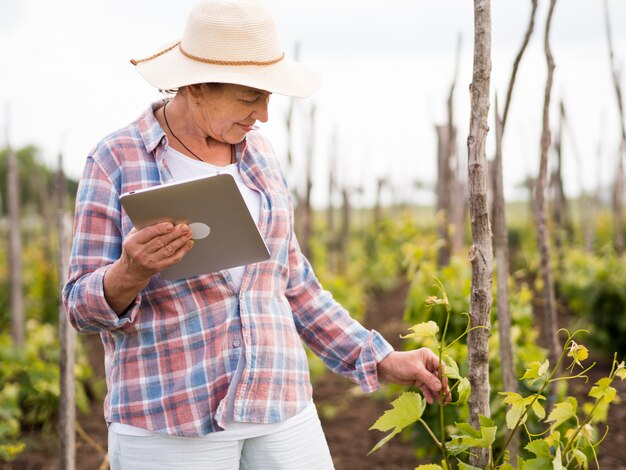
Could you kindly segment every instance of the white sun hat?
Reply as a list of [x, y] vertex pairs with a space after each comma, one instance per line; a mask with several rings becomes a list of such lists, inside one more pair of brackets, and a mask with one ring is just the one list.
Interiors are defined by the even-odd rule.
[[191, 10], [182, 39], [171, 42], [150, 57], [130, 61], [146, 81], [160, 90], [171, 90], [196, 83], [226, 83], [243, 85], [288, 96], [307, 97], [316, 91], [320, 83], [319, 75], [306, 67], [286, 58], [279, 41], [274, 21], [265, 7], [256, 0], [204, 0]]

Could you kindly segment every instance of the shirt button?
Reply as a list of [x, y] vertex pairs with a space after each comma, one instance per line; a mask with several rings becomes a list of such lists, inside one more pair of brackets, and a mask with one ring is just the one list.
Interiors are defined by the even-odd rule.
[[241, 346], [241, 344], [240, 340], [236, 339], [237, 340], [234, 340], [232, 344], [233, 344], [233, 346], [237, 348]]

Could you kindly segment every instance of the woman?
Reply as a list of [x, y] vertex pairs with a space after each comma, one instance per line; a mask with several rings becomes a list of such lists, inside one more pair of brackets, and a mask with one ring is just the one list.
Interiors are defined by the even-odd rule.
[[[271, 17], [259, 3], [247, 0], [205, 0], [192, 10], [182, 38], [145, 59], [132, 61], [141, 75], [154, 87], [174, 93], [174, 97], [152, 104], [135, 122], [103, 139], [88, 156], [78, 192], [69, 279], [64, 290], [64, 302], [73, 326], [81, 332], [100, 332], [104, 347], [108, 393], [105, 400], [105, 418], [109, 426], [109, 452], [112, 469], [198, 468], [209, 469], [329, 469], [333, 467], [313, 401], [303, 340], [334, 371], [360, 384], [366, 393], [379, 387], [379, 379], [420, 387], [430, 403], [443, 387], [437, 377], [438, 358], [427, 349], [397, 353], [377, 332], [365, 330], [321, 287], [295, 239], [290, 194], [271, 147], [253, 126], [268, 119], [268, 102], [272, 93], [304, 97], [316, 91], [319, 80], [311, 71], [284, 57]], [[159, 272], [194, 252], [189, 226], [160, 223], [136, 231], [118, 202], [122, 192], [225, 171], [234, 177], [272, 255], [268, 261], [171, 282], [161, 278]]]

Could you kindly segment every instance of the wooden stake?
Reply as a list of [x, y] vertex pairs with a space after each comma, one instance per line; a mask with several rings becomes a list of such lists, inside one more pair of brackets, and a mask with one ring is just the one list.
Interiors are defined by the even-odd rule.
[[21, 218], [19, 172], [19, 164], [15, 153], [10, 143], [9, 132], [9, 111], [7, 110], [6, 140], [7, 144], [7, 192], [9, 215], [9, 270], [11, 321], [11, 332], [13, 342], [16, 348], [20, 350], [24, 348], [25, 330], [23, 287]]
[[76, 416], [75, 405], [75, 378], [74, 374], [75, 358], [75, 332], [71, 326], [61, 299], [62, 290], [67, 276], [69, 253], [68, 247], [69, 241], [69, 223], [65, 209], [65, 179], [62, 167], [62, 153], [59, 154], [56, 184], [58, 252], [58, 284], [59, 298], [58, 302], [60, 353], [60, 393], [59, 416], [59, 450], [60, 468], [67, 470], [74, 470], [76, 466], [76, 439], [75, 420]]
[[547, 65], [547, 77], [545, 89], [543, 111], [543, 125], [540, 145], [541, 151], [539, 174], [535, 185], [534, 211], [537, 234], [537, 242], [540, 252], [541, 274], [543, 279], [544, 299], [544, 338], [549, 350], [550, 365], [556, 365], [560, 350], [557, 335], [557, 315], [551, 263], [551, 251], [549, 243], [545, 197], [548, 168], [548, 156], [551, 140], [549, 113], [554, 70], [555, 66], [549, 42], [549, 34], [556, 0], [551, 0], [544, 35], [544, 47]]
[[[494, 251], [497, 269], [497, 311], [499, 338], [499, 346], [501, 358], [501, 368], [504, 391], [517, 392], [518, 387], [513, 358], [511, 331], [510, 295], [508, 282], [509, 276], [508, 247], [503, 178], [502, 138], [504, 134], [506, 118], [510, 109], [510, 105], [515, 82], [520, 62], [534, 30], [534, 24], [538, 1], [531, 0], [532, 6], [528, 27], [520, 49], [514, 61], [506, 97], [504, 117], [500, 118], [497, 99], [495, 104], [496, 112], [496, 149], [493, 178], [494, 208], [493, 213]], [[519, 453], [519, 435], [515, 434], [507, 446], [511, 461], [515, 462]]]
[[624, 155], [626, 152], [626, 127], [622, 94], [619, 72], [615, 64], [614, 52], [613, 48], [608, 1], [604, 0], [605, 20], [612, 76], [620, 120], [621, 139], [620, 140], [617, 169], [613, 191], [613, 201], [615, 236], [615, 245], [617, 253], [621, 256], [624, 252], [625, 246], [624, 223], [624, 216], [623, 211], [625, 183], [624, 178]]
[[[485, 146], [488, 129], [487, 119], [489, 108], [491, 64], [491, 15], [490, 0], [474, 0], [474, 44], [473, 77], [470, 87], [471, 101], [471, 112], [469, 136], [467, 140], [468, 152], [468, 177], [469, 205], [473, 244], [470, 246], [469, 257], [472, 267], [472, 277], [470, 311], [470, 330], [467, 343], [469, 364], [469, 378], [472, 390], [469, 400], [470, 422], [475, 428], [479, 428], [479, 415], [490, 416], [489, 402], [490, 388], [489, 382], [488, 343], [490, 332], [490, 313], [492, 302], [493, 256], [492, 245], [492, 236], [488, 214]], [[480, 468], [486, 468], [489, 462], [489, 450], [482, 448], [472, 448], [471, 464]]]

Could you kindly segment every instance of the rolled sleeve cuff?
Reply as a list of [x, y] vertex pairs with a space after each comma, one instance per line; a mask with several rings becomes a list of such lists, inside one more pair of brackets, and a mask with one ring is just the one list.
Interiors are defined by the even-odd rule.
[[104, 277], [109, 266], [104, 266], [91, 273], [85, 284], [83, 292], [84, 295], [80, 295], [81, 299], [76, 302], [76, 327], [79, 331], [92, 332], [99, 332], [105, 330], [112, 330], [125, 328], [133, 324], [138, 314], [141, 301], [141, 295], [139, 293], [123, 314], [119, 316], [116, 313], [110, 306], [106, 300], [104, 292]]
[[363, 392], [368, 393], [377, 390], [380, 386], [377, 369], [378, 364], [394, 350], [394, 349], [384, 338], [381, 334], [371, 329], [367, 344], [362, 349], [357, 366], [359, 372], [358, 377], [359, 383]]

